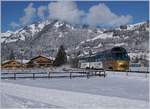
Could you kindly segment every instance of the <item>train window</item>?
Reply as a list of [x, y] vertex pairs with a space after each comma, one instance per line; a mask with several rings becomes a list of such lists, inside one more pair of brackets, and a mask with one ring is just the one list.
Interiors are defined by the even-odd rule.
[[112, 54], [114, 59], [124, 59], [122, 60], [127, 59], [128, 59], [128, 55], [125, 53], [115, 53], [113, 54]]
[[119, 57], [119, 59], [123, 59], [123, 53], [118, 53]]
[[98, 61], [99, 61], [103, 60], [99, 58]]
[[94, 62], [95, 61], [94, 57], [91, 57], [91, 62]]
[[122, 54], [122, 58], [125, 59], [126, 59], [126, 54]]
[[125, 53], [123, 53], [123, 59], [128, 59], [128, 55]]

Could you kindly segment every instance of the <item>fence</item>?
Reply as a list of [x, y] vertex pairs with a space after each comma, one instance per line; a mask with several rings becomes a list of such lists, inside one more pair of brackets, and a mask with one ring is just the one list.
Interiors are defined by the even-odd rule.
[[105, 70], [79, 70], [63, 71], [48, 71], [47, 69], [43, 70], [45, 69], [37, 70], [38, 69], [34, 70], [33, 69], [31, 70], [32, 69], [28, 70], [22, 70], [18, 69], [20, 70], [2, 70], [1, 77], [1, 79], [12, 79], [16, 80], [16, 78], [34, 78], [32, 79], [39, 78], [60, 78], [69, 77], [71, 79], [75, 77], [85, 77], [90, 78], [92, 76], [101, 76], [105, 77], [106, 75], [106, 74]]

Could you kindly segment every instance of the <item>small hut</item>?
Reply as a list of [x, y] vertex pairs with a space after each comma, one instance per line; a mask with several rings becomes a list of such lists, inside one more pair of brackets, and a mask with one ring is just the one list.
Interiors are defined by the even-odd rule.
[[38, 67], [38, 68], [41, 67], [48, 67], [53, 65], [53, 60], [52, 60], [47, 57], [39, 55], [39, 56], [32, 58], [27, 64], [27, 68]]
[[14, 59], [5, 61], [1, 64], [1, 68], [14, 69], [19, 68], [23, 68], [24, 66], [25, 65], [21, 63]]

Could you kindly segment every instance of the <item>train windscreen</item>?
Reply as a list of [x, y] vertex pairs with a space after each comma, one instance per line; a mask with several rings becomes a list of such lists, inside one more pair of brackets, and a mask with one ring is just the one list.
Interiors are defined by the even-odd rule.
[[116, 47], [111, 50], [113, 58], [118, 60], [122, 59], [120, 60], [128, 60], [129, 58], [129, 57], [125, 49], [121, 47]]

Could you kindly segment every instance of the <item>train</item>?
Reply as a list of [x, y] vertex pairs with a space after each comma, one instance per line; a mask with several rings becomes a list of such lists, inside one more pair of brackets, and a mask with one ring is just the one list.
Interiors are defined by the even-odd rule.
[[129, 64], [130, 58], [125, 48], [121, 47], [117, 47], [119, 46], [115, 47], [114, 47], [110, 49], [106, 50], [93, 54], [89, 56], [87, 56], [79, 57], [79, 66], [80, 68], [93, 69], [102, 69], [109, 70], [124, 71], [129, 70]]

